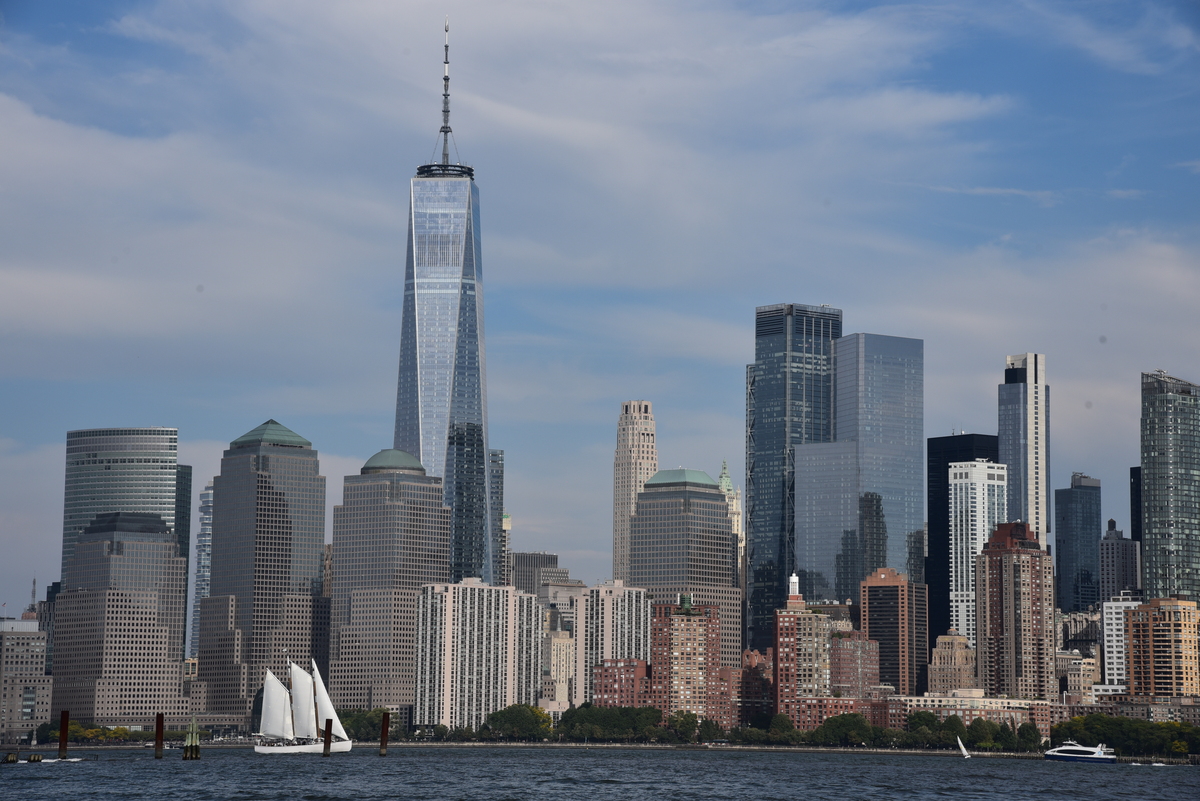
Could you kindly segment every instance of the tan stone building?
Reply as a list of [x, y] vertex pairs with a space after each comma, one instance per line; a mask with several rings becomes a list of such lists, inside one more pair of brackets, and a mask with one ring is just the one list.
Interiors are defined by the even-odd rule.
[[968, 638], [951, 628], [947, 633], [938, 637], [930, 658], [928, 674], [928, 692], [948, 695], [956, 690], [975, 688], [977, 684], [976, 652], [970, 646]]
[[1200, 614], [1194, 601], [1167, 598], [1151, 600], [1125, 612], [1128, 677], [1128, 691], [1130, 696], [1161, 697], [1200, 696]]
[[613, 492], [613, 577], [618, 580], [628, 581], [630, 564], [630, 518], [634, 514], [638, 496], [644, 485], [658, 470], [655, 421], [651, 402], [643, 400], [623, 402], [617, 429], [617, 443], [614, 457]]

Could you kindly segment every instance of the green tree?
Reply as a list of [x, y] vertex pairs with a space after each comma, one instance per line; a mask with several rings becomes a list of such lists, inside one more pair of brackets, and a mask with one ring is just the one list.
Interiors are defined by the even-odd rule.
[[909, 714], [907, 718], [907, 729], [911, 732], [923, 727], [932, 732], [937, 731], [939, 727], [938, 719], [934, 713], [927, 711], [918, 711]]
[[782, 712], [773, 716], [770, 721], [768, 731], [773, 734], [784, 734], [794, 730], [794, 725], [790, 717]]
[[717, 740], [726, 739], [726, 734], [720, 725], [711, 719], [706, 718], [700, 722], [697, 734], [698, 738], [701, 742], [710, 742]]
[[1034, 723], [1028, 721], [1021, 724], [1017, 731], [1018, 746], [1021, 750], [1030, 751], [1038, 750], [1042, 743], [1042, 737], [1040, 731]]
[[984, 718], [980, 717], [974, 719], [967, 728], [967, 735], [964, 739], [967, 745], [981, 749], [991, 749], [996, 747], [1000, 729], [999, 725]]
[[690, 742], [694, 739], [699, 723], [697, 715], [692, 712], [679, 711], [670, 716], [668, 723], [668, 727], [672, 730], [685, 742]]
[[504, 739], [530, 741], [540, 741], [549, 737], [553, 728], [553, 722], [549, 714], [539, 708], [524, 704], [517, 704], [490, 714], [487, 719], [486, 724], [493, 736]]
[[809, 741], [817, 745], [832, 746], [854, 746], [871, 743], [875, 740], [874, 728], [862, 714], [853, 713], [836, 716], [828, 718], [815, 730], [809, 735]]
[[951, 715], [942, 722], [939, 728], [939, 736], [940, 744], [944, 747], [957, 747], [957, 739], [962, 738], [966, 743], [967, 737], [967, 730], [962, 721], [957, 715]]

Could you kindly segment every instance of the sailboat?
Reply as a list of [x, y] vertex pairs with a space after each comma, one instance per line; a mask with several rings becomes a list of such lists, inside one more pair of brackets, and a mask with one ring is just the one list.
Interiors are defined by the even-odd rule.
[[292, 692], [269, 669], [264, 677], [263, 698], [260, 732], [255, 735], [264, 739], [255, 746], [255, 752], [264, 754], [323, 753], [324, 721], [332, 721], [330, 752], [350, 752], [352, 744], [339, 720], [314, 660], [311, 675], [299, 666], [289, 661], [288, 666]]
[[956, 736], [958, 743], [960, 749], [964, 758], [968, 759], [972, 757], [965, 747], [960, 737]]

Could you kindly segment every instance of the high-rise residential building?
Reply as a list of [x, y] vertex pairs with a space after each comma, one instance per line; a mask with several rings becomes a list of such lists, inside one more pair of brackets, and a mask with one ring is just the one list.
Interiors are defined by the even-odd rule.
[[512, 584], [511, 576], [512, 562], [509, 547], [510, 542], [511, 518], [504, 512], [504, 450], [489, 449], [489, 501], [491, 533], [492, 572], [493, 582], [497, 584]]
[[722, 649], [721, 645], [722, 627], [719, 619], [720, 609], [711, 605], [694, 605], [685, 593], [676, 604], [652, 604], [650, 673], [645, 704], [659, 708], [665, 721], [678, 712], [692, 712], [700, 719], [713, 719], [725, 728], [732, 724], [728, 721], [721, 721], [719, 713], [714, 713], [720, 696]]
[[209, 480], [199, 496], [199, 528], [195, 539], [193, 577], [193, 598], [189, 626], [188, 653], [189, 658], [197, 657], [199, 645], [200, 601], [210, 595], [212, 532], [213, 482]]
[[337, 708], [366, 709], [385, 707], [394, 712], [415, 702], [414, 662], [416, 653], [417, 597], [423, 585], [450, 581], [450, 509], [444, 505], [441, 478], [428, 476], [414, 455], [388, 448], [372, 456], [356, 475], [345, 476], [341, 505], [335, 506], [333, 516], [331, 640], [330, 695]]
[[733, 669], [741, 666], [742, 594], [737, 577], [737, 548], [726, 496], [717, 483], [702, 471], [687, 469], [660, 470], [647, 481], [638, 497], [636, 512], [630, 519], [629, 582], [647, 590], [652, 603], [677, 604], [681, 595], [688, 595], [696, 606], [716, 606], [720, 613], [722, 666]]
[[861, 623], [863, 634], [879, 643], [880, 682], [893, 686], [899, 695], [917, 695], [924, 691], [927, 680], [927, 667], [929, 658], [927, 596], [926, 585], [912, 582], [907, 575], [890, 568], [882, 568], [866, 577], [860, 584]]
[[579, 596], [575, 622], [576, 654], [575, 677], [572, 686], [572, 702], [576, 707], [592, 700], [594, 691], [594, 668], [607, 659], [630, 659], [650, 661], [650, 601], [646, 589], [625, 586], [622, 580], [612, 580], [587, 589]]
[[1046, 380], [1046, 358], [1043, 354], [1025, 353], [1007, 357], [1003, 384], [998, 388], [998, 430], [999, 462], [1007, 465], [1009, 476], [1007, 505], [1009, 520], [1025, 522], [1037, 535], [1039, 544], [1045, 548], [1050, 527], [1049, 455], [1050, 390]]
[[1129, 695], [1148, 697], [1183, 697], [1200, 695], [1200, 616], [1196, 602], [1177, 598], [1155, 598], [1125, 612]]
[[955, 690], [968, 689], [977, 687], [976, 668], [976, 654], [966, 636], [951, 628], [947, 633], [936, 638], [936, 644], [931, 653], [928, 671], [928, 692], [948, 696]]
[[1200, 599], [1200, 386], [1159, 372], [1142, 374], [1141, 467], [1142, 586], [1146, 598], [1163, 598], [1183, 593], [1189, 599]]
[[805, 698], [830, 696], [832, 692], [830, 656], [832, 625], [829, 616], [808, 609], [800, 592], [798, 576], [793, 575], [789, 581], [789, 592], [785, 607], [776, 610], [775, 638], [773, 643], [774, 671], [775, 711], [795, 719]]
[[717, 480], [719, 488], [725, 493], [731, 525], [736, 545], [738, 586], [745, 594], [746, 568], [746, 540], [743, 516], [742, 491], [734, 488], [728, 469], [727, 462], [723, 459], [722, 468]]
[[1138, 608], [1143, 603], [1138, 591], [1126, 590], [1102, 603], [1102, 624], [1103, 630], [1102, 661], [1104, 682], [1110, 689], [1110, 694], [1123, 694], [1128, 688], [1128, 648], [1125, 615], [1126, 611]]
[[1036, 532], [1027, 523], [1005, 523], [997, 527], [977, 559], [977, 659], [980, 685], [989, 696], [1052, 700], [1057, 699], [1058, 689], [1054, 659], [1056, 648], [1054, 616], [1053, 565], [1050, 554], [1039, 545]]
[[879, 643], [867, 637], [865, 633], [855, 630], [843, 631], [835, 630], [831, 632], [830, 647], [830, 687], [833, 695], [845, 698], [867, 698], [874, 687], [880, 686], [879, 659]]
[[510, 586], [490, 586], [474, 577], [455, 584], [432, 584], [424, 586], [418, 594], [414, 725], [480, 728], [489, 714], [515, 704], [538, 704], [541, 674], [540, 646], [541, 642], [540, 614], [537, 599]]
[[511, 552], [511, 584], [519, 590], [534, 595], [538, 595], [541, 584], [545, 582], [561, 582], [569, 579], [569, 571], [558, 567], [558, 555], [545, 552]]
[[180, 545], [180, 552], [187, 558], [190, 546], [191, 467], [177, 464], [178, 428], [155, 427], [70, 430], [67, 435], [65, 488], [61, 569], [64, 575], [73, 552], [76, 539], [98, 514], [118, 512], [142, 512], [158, 514], [174, 534]]
[[951, 577], [952, 543], [950, 531], [950, 464], [983, 459], [994, 463], [999, 462], [997, 436], [980, 434], [959, 434], [950, 436], [929, 438], [927, 442], [927, 492], [928, 542], [924, 576], [929, 595], [929, 620], [931, 632], [943, 632], [952, 627], [951, 604]]
[[1058, 608], [1065, 613], [1083, 611], [1098, 604], [1102, 598], [1100, 591], [1099, 545], [1101, 533], [1101, 486], [1099, 480], [1077, 472], [1072, 474], [1070, 488], [1055, 490], [1055, 544], [1057, 567], [1056, 587]]
[[1099, 548], [1100, 594], [1101, 601], [1108, 601], [1124, 590], [1140, 590], [1140, 542], [1125, 538], [1122, 531], [1116, 529], [1116, 521], [1111, 518], [1108, 522], [1108, 528], [1100, 542]]
[[652, 404], [644, 400], [631, 400], [623, 403], [617, 426], [617, 443], [614, 458], [613, 487], [613, 578], [621, 580], [629, 580], [630, 545], [629, 541], [630, 519], [636, 510], [637, 498], [644, 485], [658, 470], [658, 461], [656, 441], [656, 426]]
[[47, 633], [39, 630], [37, 620], [24, 620], [0, 619], [0, 742], [14, 742], [19, 739], [28, 739], [36, 728], [50, 720], [53, 684], [54, 679], [46, 673]]
[[1006, 521], [1007, 466], [980, 459], [949, 463], [950, 561], [950, 598], [952, 627], [966, 637], [971, 649], [976, 646], [975, 561], [996, 526]]
[[481, 251], [479, 194], [472, 167], [450, 162], [448, 33], [443, 89], [442, 159], [419, 167], [410, 184], [410, 208], [401, 333], [394, 448], [415, 455], [431, 476], [442, 477], [445, 503], [452, 508], [453, 580], [478, 576], [487, 582], [497, 582], [496, 567], [501, 562], [492, 522], [491, 461], [488, 436], [483, 279]]
[[179, 722], [190, 708], [183, 696], [182, 657], [186, 630], [187, 558], [181, 555], [173, 532], [157, 513], [119, 512], [99, 515], [78, 536], [55, 605], [55, 677], [53, 709], [70, 709], [73, 720], [104, 726], [148, 725], [159, 711]]
[[755, 330], [755, 362], [747, 366], [746, 474], [746, 525], [748, 545], [746, 647], [762, 651], [774, 643], [775, 610], [785, 607], [789, 577], [796, 568], [794, 453], [797, 445], [834, 441], [834, 341], [842, 336], [842, 311], [836, 308], [795, 304], [778, 304], [756, 308]]
[[210, 596], [200, 603], [199, 678], [207, 683], [209, 711], [220, 715], [249, 717], [254, 697], [263, 683], [265, 671], [284, 676], [289, 660], [303, 666], [315, 658], [323, 674], [328, 676], [327, 653], [328, 602], [322, 598], [326, 484], [311, 442], [272, 419], [232, 441], [223, 455], [220, 473], [213, 482], [212, 562]]
[[835, 341], [835, 406], [833, 442], [798, 444], [795, 453], [795, 560], [802, 593], [808, 600], [853, 598], [862, 579], [876, 569], [889, 565], [907, 565], [910, 540], [925, 541], [922, 487], [923, 413], [923, 344], [921, 340], [870, 334], [850, 334]]

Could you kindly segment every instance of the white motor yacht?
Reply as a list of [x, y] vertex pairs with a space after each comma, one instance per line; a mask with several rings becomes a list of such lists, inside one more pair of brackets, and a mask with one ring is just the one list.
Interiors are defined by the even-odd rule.
[[1102, 743], [1094, 747], [1083, 746], [1072, 740], [1068, 740], [1056, 748], [1048, 750], [1044, 753], [1044, 758], [1048, 760], [1099, 763], [1116, 763], [1116, 758], [1114, 751]]

